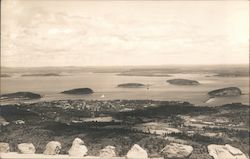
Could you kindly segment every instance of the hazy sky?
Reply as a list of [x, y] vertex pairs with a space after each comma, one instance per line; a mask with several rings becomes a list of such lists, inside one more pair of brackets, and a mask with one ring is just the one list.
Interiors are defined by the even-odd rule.
[[3, 0], [1, 7], [1, 14], [2, 18], [1, 27], [1, 66], [76, 66], [111, 65], [158, 65], [181, 64], [244, 64], [248, 63], [249, 57], [249, 1], [243, 1], [153, 1], [104, 1], [50, 0]]

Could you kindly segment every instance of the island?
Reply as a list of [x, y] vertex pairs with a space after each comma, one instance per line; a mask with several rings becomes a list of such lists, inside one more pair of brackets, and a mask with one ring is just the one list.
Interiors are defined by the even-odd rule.
[[54, 73], [48, 73], [44, 74], [25, 74], [21, 75], [24, 77], [29, 76], [62, 76], [60, 74]]
[[124, 73], [119, 73], [116, 75], [121, 76], [136, 76], [151, 77], [171, 77], [171, 75], [165, 73], [151, 72], [122, 72]]
[[91, 94], [95, 92], [91, 89], [89, 88], [77, 88], [75, 89], [67, 90], [60, 93], [67, 94], [78, 95], [87, 94]]
[[11, 77], [11, 75], [7, 74], [1, 74], [0, 78], [1, 77], [3, 77], [3, 78], [7, 77]]
[[1, 99], [37, 99], [41, 98], [41, 95], [35, 93], [29, 92], [17, 92], [13, 93], [5, 94], [1, 95]]
[[138, 67], [136, 68], [131, 68], [128, 70], [124, 70], [118, 74], [116, 75], [121, 76], [135, 76], [152, 77], [168, 77], [172, 76], [170, 74], [169, 76], [170, 70], [172, 70], [172, 68], [168, 69], [164, 68], [153, 67], [155, 68], [149, 67], [151, 68], [143, 67]]
[[241, 90], [237, 87], [226, 87], [228, 88], [224, 88], [218, 89], [208, 92], [208, 95], [211, 97], [225, 97], [240, 96], [242, 94]]
[[140, 83], [125, 83], [123, 84], [119, 84], [118, 87], [127, 88], [141, 88], [145, 87], [145, 85]]
[[170, 79], [172, 80], [167, 80], [168, 83], [175, 85], [199, 85], [200, 83], [198, 81], [186, 79]]

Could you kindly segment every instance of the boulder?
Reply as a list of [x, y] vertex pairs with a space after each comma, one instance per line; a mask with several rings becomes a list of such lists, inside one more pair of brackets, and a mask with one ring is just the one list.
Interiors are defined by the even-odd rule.
[[33, 144], [31, 143], [21, 143], [23, 144], [18, 144], [18, 149], [20, 153], [25, 154], [34, 154], [36, 150]]
[[180, 144], [174, 143], [170, 143], [170, 144], [166, 146], [161, 150], [161, 154], [163, 155], [165, 159], [179, 159], [188, 158], [191, 154], [193, 150], [193, 147], [189, 145]]
[[68, 150], [69, 156], [80, 157], [86, 156], [88, 151], [87, 147], [85, 146], [83, 141], [79, 138], [75, 138], [69, 151]]
[[8, 143], [0, 142], [0, 153], [6, 153], [10, 151], [10, 148]]
[[239, 150], [239, 149], [232, 146], [228, 144], [224, 145], [218, 145], [212, 144], [207, 146], [210, 157], [211, 156], [215, 159], [247, 159], [247, 158], [244, 153]]
[[134, 144], [130, 150], [128, 152], [126, 156], [126, 159], [148, 159], [148, 156], [147, 151], [140, 147], [139, 145], [135, 144]]
[[50, 141], [46, 146], [46, 148], [44, 152], [45, 155], [56, 155], [60, 153], [61, 147], [61, 143], [57, 141]]
[[115, 157], [116, 156], [115, 147], [113, 146], [107, 146], [101, 150], [100, 153], [100, 157]]

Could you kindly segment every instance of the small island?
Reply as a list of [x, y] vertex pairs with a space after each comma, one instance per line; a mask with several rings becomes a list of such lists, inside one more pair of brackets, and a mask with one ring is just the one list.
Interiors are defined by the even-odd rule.
[[1, 77], [6, 78], [7, 77], [11, 77], [11, 75], [7, 74], [1, 74], [0, 78]]
[[91, 89], [89, 88], [77, 88], [75, 89], [67, 90], [60, 93], [66, 94], [79, 95], [87, 94], [91, 94], [95, 92]]
[[23, 74], [22, 77], [35, 76], [39, 76], [37, 77], [44, 76], [62, 76], [60, 74], [54, 73], [48, 73], [44, 74]]
[[237, 87], [226, 87], [228, 88], [217, 89], [209, 92], [208, 95], [211, 97], [227, 97], [240, 96], [242, 94], [241, 90]]
[[125, 88], [141, 88], [145, 87], [145, 85], [140, 83], [126, 83], [122, 84], [119, 84], [118, 87]]
[[199, 85], [200, 83], [198, 81], [185, 79], [170, 79], [172, 80], [167, 80], [168, 83], [175, 85]]
[[41, 95], [35, 93], [29, 92], [17, 92], [13, 93], [5, 94], [1, 95], [1, 99], [37, 99], [41, 98]]
[[124, 73], [119, 73], [116, 75], [121, 76], [136, 76], [151, 77], [171, 77], [171, 75], [164, 73], [159, 73], [155, 72], [157, 73], [151, 72], [122, 72]]

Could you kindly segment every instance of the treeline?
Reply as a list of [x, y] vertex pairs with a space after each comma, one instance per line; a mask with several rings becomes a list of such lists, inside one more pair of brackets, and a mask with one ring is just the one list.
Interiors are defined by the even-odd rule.
[[122, 112], [118, 113], [117, 118], [121, 118], [120, 119], [128, 117], [126, 116], [142, 117], [146, 117], [150, 118], [155, 117], [163, 118], [173, 115], [171, 116], [182, 114], [186, 114], [193, 113], [191, 114], [195, 113], [193, 112], [201, 114], [208, 113], [215, 113], [217, 112], [216, 109], [209, 107], [201, 107], [193, 106], [192, 104], [188, 103], [179, 103], [181, 104], [169, 105], [161, 105], [153, 107], [150, 107], [139, 109], [133, 111], [127, 112]]

